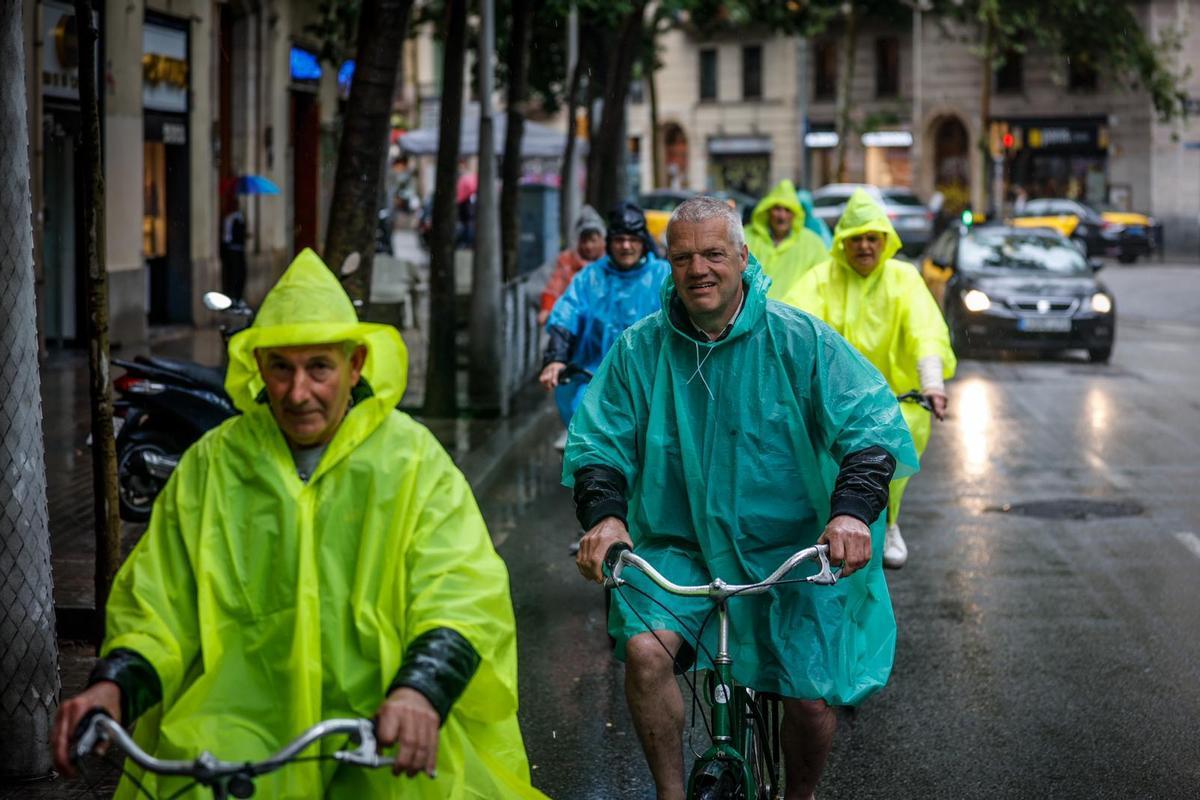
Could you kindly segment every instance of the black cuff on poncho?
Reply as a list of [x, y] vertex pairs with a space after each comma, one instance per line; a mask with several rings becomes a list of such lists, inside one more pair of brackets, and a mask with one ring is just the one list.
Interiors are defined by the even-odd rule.
[[478, 668], [482, 659], [467, 639], [453, 629], [444, 627], [430, 630], [420, 635], [409, 644], [399, 671], [387, 690], [387, 695], [401, 687], [413, 688], [427, 698], [439, 715], [440, 725], [444, 725], [453, 704], [459, 698]]
[[543, 358], [543, 367], [553, 362], [568, 363], [574, 343], [574, 337], [567, 329], [560, 326], [552, 326], [547, 329], [548, 341]]
[[831, 498], [831, 517], [847, 515], [858, 519], [869, 527], [887, 506], [889, 495], [889, 485], [896, 467], [896, 460], [883, 448], [875, 446], [850, 454], [843, 460]]
[[627, 524], [626, 478], [621, 472], [609, 466], [597, 465], [589, 465], [580, 468], [574, 475], [575, 482], [573, 495], [576, 506], [577, 518], [584, 531], [588, 531], [606, 517], [612, 516]]
[[129, 649], [117, 648], [98, 661], [90, 674], [87, 685], [89, 687], [103, 681], [111, 681], [117, 684], [121, 693], [121, 723], [126, 726], [130, 725], [145, 711], [162, 700], [162, 691], [160, 679], [153, 667], [141, 654]]

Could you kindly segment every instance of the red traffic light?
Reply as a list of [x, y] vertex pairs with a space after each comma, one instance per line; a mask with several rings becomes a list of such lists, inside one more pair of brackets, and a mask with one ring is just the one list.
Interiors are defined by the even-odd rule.
[[1013, 133], [1005, 133], [1002, 138], [1002, 143], [1004, 148], [1010, 149], [1014, 146], [1015, 140]]

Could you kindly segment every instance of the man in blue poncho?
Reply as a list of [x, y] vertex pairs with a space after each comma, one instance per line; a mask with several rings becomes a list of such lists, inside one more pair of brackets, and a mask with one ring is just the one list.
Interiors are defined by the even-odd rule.
[[[836, 725], [832, 705], [854, 705], [884, 685], [891, 672], [896, 629], [880, 558], [884, 533], [880, 513], [886, 506], [890, 479], [916, 471], [917, 457], [893, 394], [875, 369], [823, 323], [808, 314], [766, 299], [769, 282], [748, 252], [739, 218], [718, 200], [701, 197], [685, 201], [672, 215], [667, 235], [671, 279], [661, 290], [661, 311], [632, 327], [613, 346], [576, 414], [565, 452], [563, 483], [573, 486], [578, 518], [585, 531], [576, 562], [584, 577], [600, 581], [602, 560], [613, 543], [626, 542], [676, 584], [702, 584], [718, 577], [735, 584], [762, 580], [794, 551], [818, 542], [829, 544], [831, 560], [843, 563], [843, 578], [833, 587], [792, 584], [730, 602], [730, 649], [737, 681], [783, 698], [787, 798], [810, 798], [820, 776]], [[672, 672], [696, 659], [695, 635], [711, 605], [704, 599], [674, 597], [628, 570], [629, 582], [672, 610], [674, 617], [638, 591], [616, 593], [608, 621], [618, 657], [626, 661], [626, 697], [661, 798], [683, 798], [682, 747], [683, 701]]]
[[543, 360], [544, 367], [539, 380], [547, 390], [555, 390], [556, 400], [564, 425], [568, 425], [583, 396], [586, 382], [576, 381], [560, 386], [559, 378], [569, 362], [589, 372], [594, 372], [612, 345], [627, 327], [657, 310], [659, 290], [669, 271], [668, 265], [655, 254], [642, 209], [625, 202], [610, 214], [606, 238], [606, 255], [582, 269], [555, 304], [546, 325], [549, 341]]

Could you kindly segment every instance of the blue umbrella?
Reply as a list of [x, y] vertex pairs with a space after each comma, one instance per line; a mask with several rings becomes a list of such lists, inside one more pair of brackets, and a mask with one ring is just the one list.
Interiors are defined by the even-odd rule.
[[279, 188], [271, 181], [264, 177], [256, 175], [244, 175], [237, 178], [236, 190], [238, 195], [276, 195], [280, 193]]

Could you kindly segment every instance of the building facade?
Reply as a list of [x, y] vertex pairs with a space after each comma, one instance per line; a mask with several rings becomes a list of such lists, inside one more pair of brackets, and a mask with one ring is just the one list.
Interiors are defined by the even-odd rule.
[[[1030, 197], [1063, 195], [1150, 213], [1165, 225], [1167, 250], [1194, 256], [1200, 251], [1200, 124], [1193, 119], [1167, 124], [1158, 120], [1147, 95], [1115, 84], [1058, 56], [1031, 48], [990, 75], [990, 120], [981, 120], [983, 68], [972, 42], [973, 30], [917, 14], [903, 27], [864, 21], [859, 28], [850, 97], [852, 138], [847, 146], [847, 180], [913, 188], [924, 199], [941, 190], [948, 204], [988, 208], [988, 183], [998, 183], [1005, 203], [1021, 189]], [[684, 23], [659, 37], [661, 69], [657, 72], [659, 175], [654, 175], [652, 157], [638, 156], [640, 187], [669, 185], [696, 190], [736, 189], [759, 197], [783, 177], [813, 189], [836, 180], [836, 94], [843, 42], [840, 30], [808, 40], [751, 28], [704, 38]], [[1135, 7], [1152, 40], [1167, 30], [1184, 34], [1181, 62], [1194, 64], [1200, 56], [1200, 0], [1154, 0]], [[650, 108], [645, 99], [630, 105], [631, 152], [649, 154]], [[1186, 87], [1194, 115], [1200, 111], [1200, 76], [1193, 72]], [[995, 139], [994, 157], [977, 144]]]

